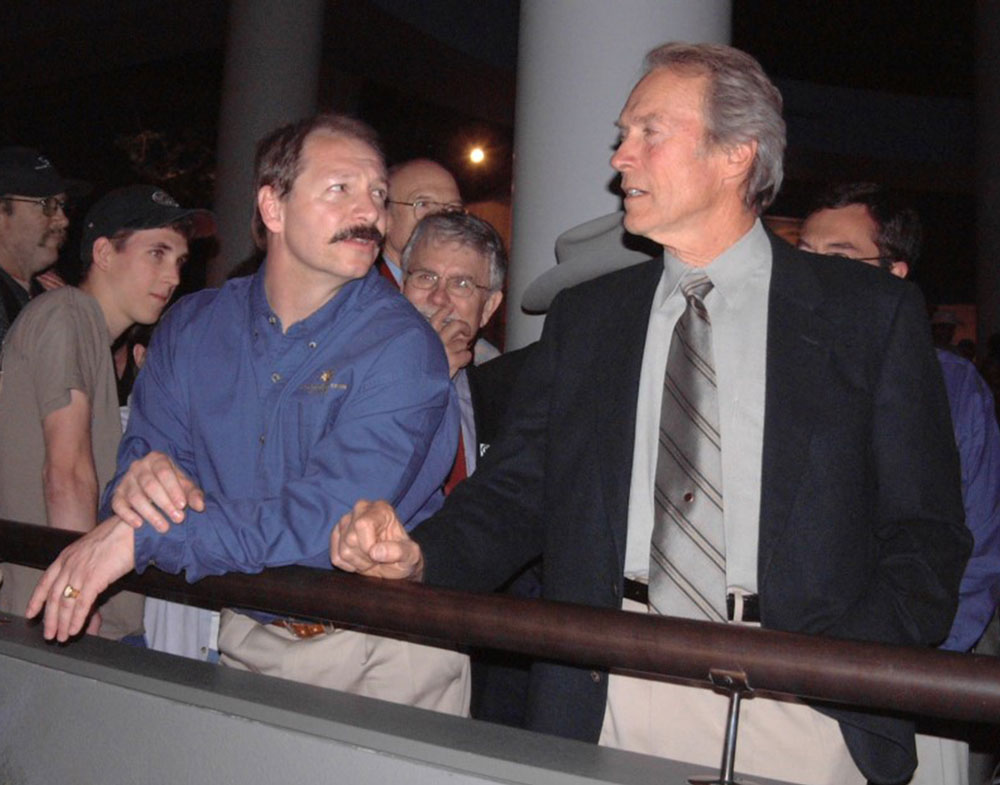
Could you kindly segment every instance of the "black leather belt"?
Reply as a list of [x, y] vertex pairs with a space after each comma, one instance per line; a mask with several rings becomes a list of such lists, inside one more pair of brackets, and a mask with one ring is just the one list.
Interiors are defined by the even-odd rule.
[[624, 597], [641, 604], [648, 605], [648, 584], [625, 577], [624, 582]]
[[[730, 621], [736, 620], [744, 622], [760, 623], [759, 599], [757, 594], [742, 595], [742, 613], [739, 619], [733, 619], [736, 608], [736, 599], [734, 594], [730, 593], [726, 597], [727, 615]], [[624, 597], [648, 606], [648, 585], [644, 583], [627, 578], [624, 579]]]

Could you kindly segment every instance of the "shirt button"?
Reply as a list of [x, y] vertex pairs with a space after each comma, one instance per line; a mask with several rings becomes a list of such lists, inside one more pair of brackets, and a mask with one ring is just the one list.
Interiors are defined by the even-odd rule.
[[266, 435], [262, 434], [259, 436], [259, 440], [260, 444], [264, 444], [265, 442], [265, 436]]
[[275, 325], [277, 321], [276, 316], [272, 315], [268, 317], [268, 323], [272, 325]]
[[272, 382], [276, 383], [280, 381], [281, 380], [281, 376], [279, 373], [275, 372], [276, 373], [272, 373], [271, 378]]
[[308, 344], [308, 348], [312, 349], [316, 349], [318, 344], [314, 341], [310, 341]]
[[601, 680], [601, 674], [595, 670], [590, 673], [591, 678], [594, 683], [599, 683]]
[[688, 503], [689, 503], [693, 502], [694, 498], [694, 494], [691, 492], [686, 492], [683, 497], [684, 501]]

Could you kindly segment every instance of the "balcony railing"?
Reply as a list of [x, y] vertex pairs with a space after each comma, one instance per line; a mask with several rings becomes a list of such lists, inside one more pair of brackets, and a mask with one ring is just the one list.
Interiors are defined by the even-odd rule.
[[[1000, 660], [990, 657], [808, 636], [744, 627], [628, 613], [555, 602], [459, 592], [410, 583], [372, 580], [353, 575], [289, 566], [252, 575], [235, 574], [206, 578], [195, 584], [151, 568], [142, 576], [131, 574], [115, 585], [150, 595], [210, 608], [239, 607], [413, 635], [454, 643], [507, 650], [592, 667], [610, 667], [708, 682], [713, 671], [742, 673], [751, 688], [826, 701], [971, 722], [1000, 723]], [[5, 560], [45, 568], [77, 533], [0, 520], [0, 556]]]

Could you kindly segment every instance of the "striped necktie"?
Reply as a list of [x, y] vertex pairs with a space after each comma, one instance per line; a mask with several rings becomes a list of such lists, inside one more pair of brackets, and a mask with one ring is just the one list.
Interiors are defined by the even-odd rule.
[[655, 518], [652, 536], [649, 581], [649, 604], [659, 614], [717, 621], [726, 621], [726, 576], [718, 397], [713, 359], [711, 322], [703, 301], [713, 284], [702, 272], [691, 272], [679, 284], [687, 306], [675, 325], [667, 361], [662, 401], [655, 487]]

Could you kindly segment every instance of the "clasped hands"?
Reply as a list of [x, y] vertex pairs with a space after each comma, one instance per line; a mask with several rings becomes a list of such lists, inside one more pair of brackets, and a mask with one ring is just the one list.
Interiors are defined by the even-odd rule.
[[[26, 617], [35, 618], [44, 610], [43, 636], [63, 643], [82, 630], [99, 595], [113, 583], [135, 568], [134, 530], [147, 521], [158, 531], [166, 532], [172, 524], [160, 513], [165, 513], [173, 523], [183, 523], [186, 509], [204, 511], [204, 492], [164, 453], [152, 452], [130, 465], [111, 498], [114, 515], [62, 551], [41, 577], [26, 608]], [[423, 559], [419, 546], [410, 539], [391, 506], [384, 502], [370, 502], [362, 500], [343, 516], [331, 533], [330, 557], [332, 565], [343, 570], [379, 578], [421, 580], [423, 573]]]

